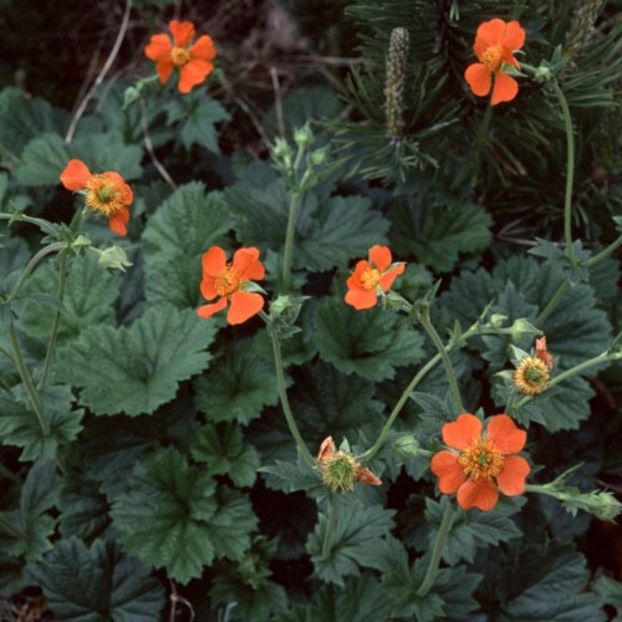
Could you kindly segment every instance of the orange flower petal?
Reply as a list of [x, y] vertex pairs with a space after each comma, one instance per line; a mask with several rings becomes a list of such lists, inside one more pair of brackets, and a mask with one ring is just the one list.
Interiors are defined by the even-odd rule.
[[167, 58], [158, 62], [156, 66], [156, 72], [158, 73], [160, 81], [163, 85], [167, 83], [174, 68], [174, 64], [171, 60]]
[[463, 471], [457, 461], [458, 455], [452, 452], [443, 450], [437, 453], [433, 456], [430, 464], [430, 469], [439, 479], [439, 488], [442, 493], [449, 494], [456, 492], [466, 479]]
[[86, 184], [91, 176], [91, 173], [86, 165], [82, 161], [75, 159], [71, 159], [63, 171], [60, 176], [60, 181], [67, 190], [75, 191], [82, 189]]
[[376, 305], [378, 300], [376, 292], [374, 290], [364, 291], [366, 290], [351, 289], [346, 294], [344, 298], [345, 302], [358, 310], [368, 309]]
[[525, 30], [521, 27], [519, 21], [514, 20], [506, 24], [505, 32], [502, 39], [502, 44], [513, 51], [517, 50], [523, 47], [525, 40]]
[[323, 440], [320, 447], [317, 458], [317, 462], [323, 462], [327, 458], [334, 454], [336, 450], [336, 447], [332, 436], [329, 436]]
[[491, 84], [491, 72], [486, 66], [480, 63], [475, 63], [467, 67], [464, 76], [473, 93], [478, 96], [485, 96], [490, 92]]
[[383, 291], [387, 291], [391, 288], [393, 283], [395, 279], [405, 271], [405, 264], [399, 264], [393, 269], [384, 274], [380, 280], [379, 284]]
[[190, 59], [197, 59], [209, 62], [215, 58], [216, 54], [216, 50], [212, 38], [207, 35], [202, 35], [193, 45], [190, 49]]
[[264, 307], [264, 298], [258, 293], [252, 292], [236, 291], [231, 297], [231, 304], [227, 316], [227, 321], [231, 324], [239, 324], [244, 322], [258, 313]]
[[200, 306], [197, 310], [197, 315], [203, 318], [209, 318], [218, 312], [226, 308], [227, 304], [227, 300], [224, 296], [217, 301], [217, 302], [210, 304]]
[[459, 416], [455, 422], [447, 423], [442, 426], [442, 437], [445, 444], [450, 447], [461, 450], [468, 448], [475, 442], [480, 439], [483, 426], [481, 421], [475, 416], [469, 413], [464, 413]]
[[487, 46], [498, 45], [502, 43], [506, 30], [506, 24], [503, 20], [496, 18], [482, 23], [478, 28], [476, 34], [476, 41], [482, 42]]
[[372, 263], [382, 272], [386, 270], [390, 266], [392, 262], [392, 255], [390, 250], [387, 246], [373, 245], [369, 252], [369, 258]]
[[376, 476], [371, 470], [366, 467], [360, 467], [356, 473], [355, 477], [360, 482], [367, 485], [378, 486], [382, 485], [381, 479]]
[[242, 280], [262, 280], [265, 276], [265, 268], [259, 260], [260, 251], [256, 247], [239, 248], [234, 254], [232, 262], [232, 266], [237, 270]]
[[173, 20], [169, 22], [169, 29], [173, 35], [175, 46], [185, 48], [189, 43], [195, 34], [195, 28], [192, 22], [188, 21], [181, 21]]
[[204, 273], [202, 280], [200, 284], [200, 290], [203, 297], [207, 300], [211, 300], [218, 295], [216, 288], [216, 279], [212, 276]]
[[489, 511], [493, 509], [497, 503], [499, 494], [496, 486], [490, 481], [483, 479], [477, 480], [467, 480], [460, 487], [457, 492], [457, 500], [460, 507], [466, 510], [475, 507], [484, 511]]
[[151, 60], [156, 61], [160, 61], [170, 57], [172, 46], [169, 36], [165, 34], [157, 34], [151, 36], [150, 42], [144, 48], [145, 55]]
[[202, 266], [203, 274], [215, 277], [219, 276], [226, 268], [226, 255], [224, 250], [220, 247], [215, 245], [209, 248], [202, 256]]
[[529, 464], [523, 457], [516, 455], [510, 455], [505, 458], [502, 470], [497, 477], [498, 488], [505, 494], [509, 496], [521, 495], [525, 490], [525, 480], [531, 470]]
[[125, 208], [109, 218], [109, 228], [116, 234], [120, 236], [126, 236], [127, 232], [126, 225], [129, 220], [130, 216], [129, 210]]
[[185, 93], [189, 93], [193, 87], [203, 82], [213, 69], [212, 63], [196, 59], [189, 62], [180, 69], [180, 78], [178, 86], [180, 92]]
[[496, 72], [495, 81], [493, 89], [491, 103], [493, 106], [503, 102], [507, 102], [513, 100], [516, 96], [518, 92], [518, 83], [514, 78], [502, 72]]
[[494, 443], [495, 447], [503, 454], [509, 454], [516, 453], [522, 450], [526, 442], [527, 435], [526, 431], [517, 428], [512, 418], [505, 414], [500, 414], [489, 418], [487, 424], [487, 438]]

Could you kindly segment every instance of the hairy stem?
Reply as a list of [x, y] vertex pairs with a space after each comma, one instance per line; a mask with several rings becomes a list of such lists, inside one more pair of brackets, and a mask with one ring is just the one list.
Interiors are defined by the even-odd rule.
[[[57, 310], [54, 317], [52, 328], [47, 348], [42, 375], [37, 388], [40, 390], [45, 386], [49, 372], [51, 363], [54, 353], [61, 316], [60, 310]], [[61, 304], [64, 296], [66, 283], [67, 255], [61, 254], [59, 262], [59, 277], [57, 295]]]
[[435, 539], [429, 564], [421, 586], [417, 589], [417, 596], [424, 597], [434, 585], [446, 540], [452, 523], [454, 512], [453, 502], [449, 501], [444, 512], [440, 526]]
[[331, 498], [329, 496], [327, 511], [328, 520], [322, 548], [322, 559], [326, 561], [330, 558], [330, 550], [331, 548], [334, 530], [336, 526], [337, 512], [334, 504]]
[[291, 274], [293, 253], [294, 241], [297, 217], [299, 209], [301, 203], [302, 195], [300, 190], [295, 190], [292, 194], [289, 209], [288, 220], [285, 243], [283, 266], [283, 286], [285, 291], [289, 291], [291, 284]]
[[616, 240], [600, 252], [592, 257], [587, 261], [587, 266], [590, 267], [598, 263], [610, 255], [622, 245], [622, 236], [619, 236]]
[[541, 327], [558, 305], [561, 299], [570, 288], [570, 279], [565, 279], [560, 285], [547, 304], [534, 321], [534, 325], [537, 327]]

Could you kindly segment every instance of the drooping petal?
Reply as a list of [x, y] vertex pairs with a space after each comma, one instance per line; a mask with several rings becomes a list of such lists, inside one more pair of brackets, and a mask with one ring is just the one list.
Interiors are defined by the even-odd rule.
[[216, 278], [208, 274], [204, 273], [200, 285], [200, 290], [203, 297], [207, 300], [211, 300], [217, 296], [218, 294], [216, 287]]
[[487, 438], [494, 443], [497, 450], [504, 454], [510, 454], [520, 452], [523, 448], [526, 442], [527, 435], [526, 431], [519, 429], [514, 422], [511, 417], [505, 414], [501, 414], [490, 417], [487, 422]]
[[491, 481], [484, 479], [477, 480], [466, 480], [460, 487], [457, 492], [457, 500], [460, 507], [466, 510], [475, 507], [484, 511], [490, 511], [496, 506], [499, 495], [497, 487]]
[[468, 448], [475, 442], [480, 439], [483, 427], [481, 422], [475, 415], [468, 413], [462, 413], [455, 422], [447, 423], [442, 426], [442, 437], [445, 444], [450, 447], [461, 450]]
[[491, 84], [491, 72], [486, 66], [480, 63], [475, 63], [467, 67], [464, 76], [473, 93], [478, 96], [485, 96], [490, 92]]
[[172, 46], [170, 38], [167, 34], [160, 34], [152, 35], [149, 43], [144, 48], [145, 55], [151, 60], [156, 61], [161, 61], [170, 57]]
[[114, 171], [108, 171], [103, 173], [104, 176], [113, 183], [120, 195], [122, 200], [125, 205], [130, 205], [133, 201], [133, 192], [130, 187], [125, 181], [123, 177], [118, 172]]
[[457, 461], [459, 456], [452, 452], [444, 450], [437, 453], [433, 456], [430, 465], [430, 469], [439, 479], [439, 488], [442, 493], [449, 494], [456, 492], [460, 486], [466, 479], [463, 471]]
[[227, 304], [227, 300], [224, 296], [217, 301], [217, 302], [200, 306], [197, 310], [197, 315], [203, 318], [209, 318], [218, 312], [226, 308]]
[[483, 42], [487, 47], [501, 44], [506, 30], [506, 24], [502, 19], [496, 18], [482, 23], [478, 28], [476, 34], [476, 42]]
[[215, 277], [219, 276], [226, 268], [226, 252], [220, 247], [215, 245], [209, 248], [202, 256], [202, 266], [203, 274]]
[[163, 84], [167, 83], [174, 68], [174, 64], [171, 60], [167, 58], [158, 62], [156, 66], [156, 72], [158, 73], [160, 82]]
[[503, 467], [497, 478], [498, 487], [503, 493], [509, 496], [521, 495], [525, 490], [525, 478], [530, 474], [531, 469], [527, 461], [523, 457], [516, 455], [510, 455], [505, 458]]
[[231, 297], [231, 304], [227, 314], [227, 321], [231, 324], [239, 324], [244, 322], [258, 313], [264, 307], [264, 298], [258, 293], [253, 292], [237, 291]]
[[502, 39], [501, 43], [508, 48], [513, 51], [520, 49], [523, 47], [525, 40], [525, 30], [521, 27], [519, 21], [514, 20], [506, 24], [505, 32]]
[[120, 236], [127, 236], [127, 230], [126, 225], [129, 220], [130, 216], [129, 210], [126, 207], [109, 218], [109, 228], [116, 234]]
[[518, 92], [518, 83], [514, 78], [503, 72], [496, 72], [495, 81], [493, 89], [491, 103], [493, 106], [503, 102], [507, 102], [513, 100], [516, 96]]
[[232, 266], [237, 270], [242, 280], [262, 280], [265, 276], [265, 269], [259, 258], [260, 252], [256, 247], [239, 248], [234, 254], [232, 262]]
[[375, 290], [350, 289], [345, 295], [344, 299], [346, 303], [354, 307], [355, 309], [360, 310], [369, 309], [377, 304], [378, 298]]
[[405, 271], [405, 264], [402, 263], [397, 265], [396, 267], [390, 270], [385, 274], [382, 277], [379, 282], [379, 284], [383, 291], [387, 291], [391, 288], [393, 283], [395, 279]]
[[386, 270], [392, 263], [392, 255], [390, 249], [386, 246], [375, 245], [370, 248], [369, 255], [370, 261], [382, 272]]
[[202, 35], [193, 45], [190, 49], [190, 59], [197, 59], [209, 62], [209, 61], [213, 60], [216, 55], [216, 50], [212, 38], [207, 35]]
[[362, 483], [367, 485], [378, 486], [382, 485], [381, 479], [376, 476], [369, 468], [365, 467], [360, 467], [355, 475], [356, 479]]
[[178, 86], [180, 93], [189, 93], [193, 87], [203, 82], [213, 69], [212, 63], [196, 59], [190, 61], [180, 69], [180, 78]]
[[195, 28], [192, 22], [188, 21], [181, 21], [173, 20], [169, 22], [169, 29], [173, 36], [175, 44], [175, 46], [185, 48], [193, 38], [195, 34]]
[[76, 191], [82, 189], [86, 184], [91, 176], [91, 173], [86, 165], [81, 160], [71, 159], [61, 174], [60, 177], [61, 182], [65, 188], [72, 191]]
[[317, 458], [317, 462], [323, 462], [327, 458], [331, 456], [335, 453], [336, 447], [332, 436], [329, 436], [323, 440], [320, 447]]
[[133, 192], [130, 186], [126, 183], [122, 183], [119, 189], [120, 190], [121, 198], [124, 204], [128, 206], [132, 204], [133, 200]]

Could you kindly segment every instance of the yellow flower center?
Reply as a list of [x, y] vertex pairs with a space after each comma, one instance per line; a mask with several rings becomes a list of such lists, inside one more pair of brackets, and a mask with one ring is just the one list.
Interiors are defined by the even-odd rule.
[[501, 472], [504, 462], [504, 457], [496, 448], [492, 441], [481, 439], [462, 452], [458, 458], [458, 463], [462, 468], [467, 477], [474, 480], [483, 479], [490, 480], [495, 477]]
[[119, 189], [116, 184], [105, 175], [101, 174], [95, 174], [90, 177], [86, 185], [86, 204], [88, 208], [94, 211], [99, 212], [109, 217], [122, 209], [124, 205]]
[[513, 385], [522, 393], [528, 395], [536, 395], [541, 393], [545, 390], [550, 379], [549, 368], [545, 362], [538, 358], [527, 356], [521, 360], [513, 375]]
[[503, 49], [501, 45], [494, 45], [487, 48], [482, 55], [481, 62], [492, 72], [497, 72], [500, 66], [501, 66], [503, 54]]
[[371, 290], [375, 288], [378, 284], [382, 276], [381, 272], [377, 269], [373, 268], [369, 268], [361, 274], [361, 280], [363, 287], [367, 290]]
[[232, 294], [238, 290], [242, 282], [242, 280], [238, 272], [232, 267], [228, 266], [216, 279], [215, 287], [219, 296], [226, 296]]
[[174, 65], [178, 67], [181, 67], [188, 63], [190, 59], [190, 55], [188, 51], [184, 48], [180, 47], [173, 47], [171, 51], [171, 59]]

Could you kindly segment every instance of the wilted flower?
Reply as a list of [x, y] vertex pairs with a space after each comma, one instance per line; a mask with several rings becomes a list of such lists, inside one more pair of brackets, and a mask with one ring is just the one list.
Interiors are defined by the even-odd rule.
[[546, 345], [546, 336], [536, 340], [534, 356], [524, 356], [518, 364], [513, 374], [513, 384], [520, 392], [526, 395], [536, 395], [542, 393], [547, 387], [550, 377], [550, 371], [553, 366], [553, 357], [548, 351]]
[[476, 507], [482, 510], [492, 510], [498, 502], [499, 490], [509, 496], [521, 495], [525, 489], [525, 480], [531, 469], [527, 461], [522, 457], [516, 454], [522, 450], [526, 441], [526, 432], [516, 427], [514, 421], [506, 414], [492, 416], [487, 421], [487, 433], [483, 435], [483, 424], [476, 416], [464, 412], [453, 422], [442, 425], [442, 436], [444, 443], [450, 448], [458, 451], [444, 450], [436, 453], [431, 460], [431, 470], [439, 479], [439, 488], [442, 493], [447, 494], [457, 493], [458, 504], [464, 509]]

